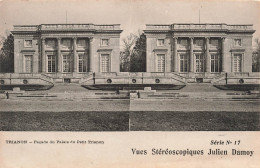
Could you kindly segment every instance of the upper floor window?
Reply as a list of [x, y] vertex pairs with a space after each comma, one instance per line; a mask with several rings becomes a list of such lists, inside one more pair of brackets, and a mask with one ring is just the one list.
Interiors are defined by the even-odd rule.
[[188, 45], [188, 40], [186, 39], [180, 39], [179, 43], [180, 45], [180, 47], [187, 47]]
[[199, 47], [203, 47], [204, 43], [205, 42], [201, 39], [196, 39], [195, 42], [195, 46]]
[[210, 42], [211, 46], [214, 47], [218, 47], [219, 43], [220, 42], [216, 39], [211, 39]]
[[234, 39], [234, 46], [237, 47], [241, 47], [242, 45], [242, 40], [240, 39]]
[[157, 39], [157, 46], [164, 46], [164, 39]]
[[24, 47], [32, 47], [32, 40], [24, 40]]
[[78, 46], [81, 47], [86, 47], [86, 40], [82, 39], [81, 39], [79, 40], [78, 41]]
[[67, 47], [70, 48], [71, 46], [71, 40], [69, 39], [64, 39], [62, 42], [63, 47]]
[[49, 48], [55, 48], [56, 45], [54, 40], [47, 40], [46, 43], [46, 47]]
[[109, 44], [109, 39], [101, 39], [101, 46], [108, 46]]

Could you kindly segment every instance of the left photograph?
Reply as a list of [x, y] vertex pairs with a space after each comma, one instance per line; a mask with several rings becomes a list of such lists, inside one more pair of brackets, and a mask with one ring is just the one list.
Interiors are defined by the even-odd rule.
[[[0, 103], [1, 131], [128, 131], [129, 125], [129, 93], [127, 89], [128, 83], [128, 77], [122, 72], [120, 72], [120, 35], [122, 31], [119, 24], [102, 25], [90, 24], [43, 24], [39, 25], [14, 25], [12, 31], [3, 43], [6, 54], [14, 54], [13, 60], [8, 61], [14, 64], [6, 68], [13, 68], [14, 73], [0, 73], [0, 79], [1, 99]], [[10, 59], [13, 57], [6, 57]]]

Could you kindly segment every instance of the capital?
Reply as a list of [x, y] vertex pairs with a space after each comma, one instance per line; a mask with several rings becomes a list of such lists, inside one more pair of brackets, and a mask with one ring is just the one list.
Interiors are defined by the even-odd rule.
[[61, 41], [61, 37], [57, 37], [57, 40], [60, 41]]
[[194, 38], [195, 37], [191, 37], [189, 38], [192, 43], [194, 39]]
[[224, 42], [226, 38], [227, 37], [221, 37], [222, 42]]
[[93, 41], [93, 37], [89, 37], [89, 41], [92, 42]]

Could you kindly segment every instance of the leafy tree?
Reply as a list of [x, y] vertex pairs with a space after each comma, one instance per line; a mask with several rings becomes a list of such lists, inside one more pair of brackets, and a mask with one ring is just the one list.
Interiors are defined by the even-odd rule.
[[7, 38], [2, 37], [1, 39], [0, 46], [2, 46], [1, 50], [0, 51], [0, 72], [14, 72], [14, 38], [12, 34], [9, 34], [7, 37]]
[[123, 46], [124, 46], [123, 50], [120, 54], [120, 58], [121, 62], [120, 67], [121, 72], [145, 72], [146, 68], [145, 66], [146, 64], [146, 38], [144, 34], [134, 35], [136, 34], [131, 33], [130, 35], [123, 39]]
[[256, 44], [256, 48], [254, 52], [253, 50], [252, 61], [252, 71], [255, 72], [260, 72], [260, 41], [257, 39], [255, 40]]

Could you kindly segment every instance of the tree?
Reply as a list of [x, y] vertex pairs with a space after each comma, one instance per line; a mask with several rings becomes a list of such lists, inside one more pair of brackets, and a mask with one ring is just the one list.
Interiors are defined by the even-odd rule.
[[131, 58], [130, 71], [131, 72], [145, 72], [146, 70], [146, 37], [143, 33], [137, 38], [134, 49], [134, 53]]
[[12, 34], [9, 34], [6, 39], [4, 38], [1, 39], [0, 46], [2, 46], [1, 50], [0, 51], [0, 72], [14, 72], [14, 38]]
[[146, 68], [145, 69], [146, 61], [146, 38], [144, 34], [139, 33], [139, 35], [138, 35], [131, 33], [130, 35], [123, 39], [123, 45], [124, 47], [120, 54], [120, 61], [121, 59], [120, 70], [122, 72], [145, 72]]
[[256, 44], [256, 48], [254, 52], [253, 50], [252, 61], [252, 71], [255, 72], [260, 72], [260, 41], [257, 39], [255, 39]]

